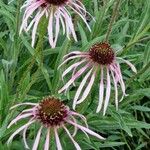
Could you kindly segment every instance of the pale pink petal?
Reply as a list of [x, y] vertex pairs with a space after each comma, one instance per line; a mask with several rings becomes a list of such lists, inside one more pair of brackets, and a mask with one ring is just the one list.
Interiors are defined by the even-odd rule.
[[120, 66], [121, 65], [117, 64], [118, 69], [120, 78], [120, 81], [119, 82], [121, 86], [123, 94], [121, 100], [119, 101], [122, 101], [125, 95], [126, 97], [127, 95], [125, 91], [126, 87], [125, 89], [125, 84], [123, 80], [120, 68]]
[[114, 74], [112, 70], [111, 71], [111, 72], [113, 79], [115, 91], [115, 98], [116, 110], [118, 110], [118, 93], [117, 82], [114, 76]]
[[[60, 16], [60, 20], [62, 25], [63, 31], [63, 36], [65, 33], [65, 24], [63, 19], [61, 15]], [[59, 11], [59, 10], [58, 9], [58, 11]]]
[[21, 33], [23, 28], [24, 28], [27, 23], [28, 18], [29, 18], [34, 11], [42, 4], [40, 2], [39, 4], [35, 4], [35, 7], [34, 4], [30, 10], [30, 6], [24, 13], [24, 15], [22, 21], [23, 19], [22, 25], [21, 23], [20, 33]]
[[50, 138], [50, 128], [48, 128], [47, 131], [46, 139], [44, 147], [44, 150], [49, 150], [49, 146]]
[[13, 133], [9, 138], [7, 142], [8, 145], [11, 143], [14, 137], [15, 136], [21, 131], [28, 126], [35, 122], [35, 120], [31, 121], [29, 121], [29, 122], [22, 126]]
[[100, 82], [99, 91], [99, 99], [98, 106], [96, 112], [96, 113], [100, 112], [100, 111], [102, 107], [104, 95], [104, 83], [103, 82], [104, 78], [104, 74], [103, 71], [104, 73], [103, 66], [101, 66], [101, 74], [100, 78], [101, 78]]
[[68, 22], [68, 26], [70, 29], [70, 30], [72, 33], [74, 40], [77, 41], [77, 39], [74, 27], [73, 25], [71, 16], [65, 7], [61, 8], [60, 8], [63, 13], [65, 17], [63, 18], [66, 18], [66, 22]]
[[89, 134], [98, 138], [102, 140], [104, 140], [104, 138], [98, 134], [94, 132], [88, 128], [85, 127], [78, 124], [76, 124], [73, 122], [69, 120], [67, 122], [73, 125], [82, 130], [83, 130]]
[[106, 94], [105, 98], [104, 105], [103, 115], [105, 115], [108, 105], [110, 99], [111, 85], [109, 71], [108, 67], [107, 70], [107, 81], [106, 90]]
[[[74, 127], [74, 131], [72, 135], [74, 137], [76, 135], [77, 131], [77, 127], [75, 125]], [[73, 120], [73, 122], [77, 123], [77, 121], [71, 114], [70, 116]]]
[[30, 109], [26, 109], [22, 111], [22, 113], [29, 112], [31, 113], [32, 112], [37, 109], [35, 108], [37, 107], [34, 107]]
[[49, 42], [53, 49], [55, 47], [53, 39], [53, 9], [51, 9], [51, 11], [48, 25], [48, 32], [49, 38]]
[[67, 128], [63, 125], [63, 127], [66, 132], [73, 143], [77, 150], [81, 150], [80, 146], [79, 145], [73, 138]]
[[35, 41], [35, 37], [38, 25], [41, 18], [44, 14], [45, 12], [45, 10], [41, 12], [37, 18], [34, 24], [32, 32], [32, 44], [31, 44], [33, 48]]
[[32, 113], [26, 113], [28, 114], [19, 115], [14, 119], [11, 121], [7, 128], [9, 128], [15, 123], [21, 119], [28, 118], [26, 117], [32, 116]]
[[[85, 15], [87, 14], [92, 17], [92, 19], [95, 21], [94, 17], [87, 11], [86, 10], [84, 6], [79, 0], [78, 3], [80, 3], [80, 5], [77, 4], [77, 3], [72, 3], [77, 8], [80, 10], [81, 13], [84, 12], [83, 16], [85, 14]], [[80, 6], [80, 5], [82, 5]], [[82, 7], [81, 6], [82, 6]], [[80, 9], [81, 9], [81, 10]]]
[[[23, 139], [25, 146], [26, 149], [29, 149], [29, 147], [26, 140], [26, 132], [29, 126], [30, 125], [26, 126], [26, 127], [23, 131]], [[29, 121], [29, 122], [33, 120], [33, 119], [32, 117]]]
[[54, 128], [54, 132], [56, 141], [56, 145], [58, 150], [62, 150], [62, 148], [58, 134], [57, 128]]
[[77, 58], [83, 58], [87, 56], [84, 55], [75, 55], [77, 56], [72, 56], [68, 58], [59, 65], [58, 68], [59, 70], [59, 68], [70, 60]]
[[84, 73], [85, 70], [89, 67], [90, 63], [89, 63], [83, 67], [70, 79], [58, 92], [59, 93], [60, 93], [69, 88], [69, 86], [83, 73]]
[[129, 65], [133, 72], [137, 73], [137, 71], [134, 65], [130, 62], [129, 61], [119, 57], [116, 58], [119, 59], [123, 61], [128, 65]]
[[93, 66], [92, 68], [86, 75], [83, 79], [81, 83], [80, 84], [80, 85], [77, 90], [73, 101], [73, 109], [75, 109], [77, 101], [81, 93], [83, 88], [85, 85], [87, 81], [87, 80], [91, 74], [93, 69]]
[[83, 60], [73, 64], [66, 69], [62, 74], [62, 78], [63, 80], [64, 76], [66, 76], [73, 68], [78, 66], [87, 60], [85, 59]]
[[89, 82], [89, 83], [85, 89], [85, 91], [84, 91], [82, 96], [81, 99], [78, 100], [76, 104], [80, 104], [81, 103], [85, 100], [88, 95], [89, 94], [94, 82], [96, 75], [96, 70], [95, 70], [91, 77], [91, 78]]
[[38, 132], [34, 142], [32, 150], [37, 150], [38, 148], [39, 143], [41, 135], [41, 130], [42, 132], [43, 127], [41, 126]]
[[87, 128], [88, 128], [87, 119], [82, 115], [76, 112], [72, 111], [71, 110], [71, 114], [79, 117], [83, 120]]
[[11, 107], [10, 110], [11, 110], [19, 106], [25, 105], [29, 105], [34, 106], [39, 105], [37, 103], [33, 103], [25, 102], [27, 103], [23, 103], [17, 104]]
[[85, 18], [77, 11], [71, 6], [69, 4], [69, 7], [77, 13], [82, 19], [88, 28], [91, 33], [91, 29], [86, 20], [86, 18]]
[[59, 11], [58, 11], [55, 17], [56, 19], [56, 24], [55, 31], [55, 35], [54, 46], [55, 48], [56, 44], [57, 41], [60, 28], [60, 21], [59, 23], [60, 19], [60, 15]]
[[71, 56], [72, 55], [89, 55], [89, 52], [83, 52], [77, 51], [73, 51], [63, 56], [63, 59], [65, 59]]

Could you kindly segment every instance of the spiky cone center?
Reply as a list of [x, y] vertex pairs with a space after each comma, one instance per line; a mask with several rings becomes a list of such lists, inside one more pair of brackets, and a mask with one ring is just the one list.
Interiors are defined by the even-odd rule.
[[38, 113], [37, 116], [38, 114], [38, 119], [40, 119], [40, 121], [44, 124], [42, 125], [49, 126], [58, 126], [62, 124], [60, 123], [63, 123], [65, 118], [67, 118], [68, 114], [68, 107], [63, 104], [60, 100], [53, 97], [49, 97], [45, 98], [40, 102], [39, 107]]
[[67, 0], [45, 0], [45, 3], [57, 6], [60, 6], [67, 3], [69, 1]]
[[113, 50], [109, 44], [105, 42], [101, 42], [101, 43], [94, 44], [90, 49], [89, 51], [90, 57], [93, 61], [101, 65], [107, 65], [111, 64], [114, 60], [115, 55], [113, 51]]

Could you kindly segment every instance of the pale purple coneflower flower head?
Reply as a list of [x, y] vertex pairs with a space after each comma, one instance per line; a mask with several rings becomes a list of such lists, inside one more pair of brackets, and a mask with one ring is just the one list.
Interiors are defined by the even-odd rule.
[[[32, 46], [34, 46], [35, 42], [35, 38], [37, 30], [38, 25], [42, 17], [45, 16], [48, 20], [48, 24], [47, 28], [48, 32], [48, 36], [49, 42], [52, 48], [53, 48], [57, 45], [56, 44], [61, 26], [62, 26], [63, 32], [64, 35], [66, 33], [67, 38], [70, 39], [70, 35], [71, 33], [75, 41], [77, 41], [77, 39], [74, 27], [72, 20], [72, 17], [69, 11], [71, 10], [80, 16], [87, 26], [90, 31], [91, 31], [90, 27], [87, 22], [86, 20], [86, 16], [87, 12], [89, 14], [86, 10], [84, 6], [80, 1], [81, 0], [26, 0], [23, 6], [22, 5], [22, 9], [25, 8], [24, 17], [23, 15], [22, 24], [20, 30], [20, 34], [24, 29], [27, 33], [32, 27]], [[32, 20], [30, 21], [29, 22], [29, 17]]]
[[[23, 131], [23, 139], [25, 146], [25, 148], [29, 149], [29, 147], [27, 143], [27, 139], [26, 134], [27, 130], [32, 124], [37, 122], [40, 123], [40, 127], [37, 133], [35, 140], [33, 144], [32, 150], [37, 150], [40, 142], [40, 139], [45, 135], [42, 135], [44, 130], [46, 130], [44, 149], [44, 150], [48, 150], [50, 146], [50, 138], [53, 134], [54, 135], [56, 144], [58, 150], [62, 150], [62, 148], [59, 136], [59, 129], [64, 129], [65, 132], [68, 136], [74, 145], [74, 146], [77, 150], [81, 150], [81, 148], [77, 142], [75, 141], [74, 137], [76, 134], [78, 129], [80, 129], [89, 139], [88, 134], [89, 134], [99, 139], [104, 140], [104, 138], [98, 134], [88, 128], [88, 125], [85, 117], [82, 115], [76, 112], [69, 110], [69, 107], [63, 104], [63, 102], [56, 98], [50, 96], [45, 98], [39, 103], [24, 103], [18, 104], [12, 107], [11, 109], [13, 109], [19, 106], [25, 105], [27, 106], [31, 106], [33, 107], [24, 110], [14, 119], [12, 120], [8, 126], [9, 129], [13, 124], [14, 124], [23, 119], [29, 119], [29, 121], [16, 130], [10, 137], [8, 140], [8, 144], [10, 144], [13, 139], [19, 132]], [[79, 118], [84, 122], [85, 126], [81, 125], [77, 123], [77, 117]], [[68, 124], [74, 127], [74, 131], [71, 133], [67, 128]]]
[[[125, 83], [124, 83], [120, 67], [120, 65], [118, 62], [118, 60], [125, 62], [126, 64], [130, 66], [132, 70], [136, 73], [136, 69], [133, 64], [132, 64], [128, 61], [120, 57], [116, 57], [114, 52], [110, 45], [105, 42], [101, 42], [103, 43], [98, 43], [93, 45], [90, 49], [89, 52], [86, 52], [74, 51], [64, 56], [64, 62], [58, 67], [60, 67], [66, 63], [71, 60], [78, 59], [79, 59], [79, 61], [74, 63], [65, 70], [62, 74], [62, 80], [69, 72], [73, 71], [71, 79], [59, 90], [59, 94], [60, 93], [64, 91], [67, 91], [72, 84], [74, 84], [75, 79], [76, 80], [86, 72], [87, 72], [85, 76], [81, 82], [76, 92], [73, 102], [73, 109], [75, 109], [76, 105], [82, 103], [86, 98], [90, 92], [95, 80], [96, 76], [97, 74], [98, 76], [98, 70], [100, 70], [100, 74], [99, 93], [99, 99], [98, 106], [96, 112], [98, 113], [103, 107], [103, 115], [105, 115], [108, 105], [110, 99], [111, 89], [111, 84], [115, 85], [114, 86], [115, 94], [115, 101], [116, 109], [118, 109], [118, 101], [119, 103], [118, 96], [118, 83], [120, 84], [123, 94], [121, 98], [120, 99], [121, 102], [125, 95], [126, 97], [125, 88]], [[111, 82], [112, 79], [112, 84]], [[106, 86], [106, 91], [105, 89]]]

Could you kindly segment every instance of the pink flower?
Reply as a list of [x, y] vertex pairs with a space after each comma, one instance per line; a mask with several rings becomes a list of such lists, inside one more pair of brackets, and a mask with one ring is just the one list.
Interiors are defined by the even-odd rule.
[[[86, 52], [74, 51], [68, 54], [64, 57], [64, 62], [58, 67], [60, 67], [66, 63], [71, 60], [77, 59], [81, 59], [79, 61], [74, 63], [63, 72], [62, 77], [63, 78], [70, 72], [73, 70], [72, 76], [70, 80], [59, 90], [59, 93], [63, 92], [68, 90], [71, 84], [74, 84], [74, 81], [78, 79], [83, 73], [87, 72], [85, 76], [79, 86], [76, 92], [73, 102], [73, 109], [75, 109], [76, 105], [79, 104], [84, 101], [90, 92], [91, 89], [94, 83], [96, 75], [98, 75], [98, 71], [100, 70], [100, 74], [99, 93], [99, 99], [98, 106], [96, 112], [98, 113], [102, 108], [103, 106], [103, 115], [105, 115], [108, 104], [110, 99], [111, 87], [111, 78], [114, 85], [115, 93], [115, 101], [116, 109], [118, 109], [118, 82], [120, 85], [123, 93], [122, 97], [120, 101], [121, 101], [126, 94], [125, 91], [125, 86], [122, 75], [120, 67], [118, 60], [125, 62], [126, 64], [130, 66], [132, 70], [136, 73], [136, 69], [135, 68], [130, 62], [119, 57], [116, 57], [114, 52], [113, 50], [108, 43], [104, 42], [103, 43], [99, 43], [95, 44], [90, 48], [89, 52]], [[104, 91], [105, 87], [105, 80], [106, 82], [106, 91]]]
[[[23, 125], [12, 134], [8, 140], [8, 145], [12, 141], [15, 136], [20, 132], [23, 131], [23, 140], [26, 148], [30, 148], [29, 147], [26, 140], [26, 134], [28, 127], [32, 125], [34, 123], [38, 122], [40, 123], [40, 127], [37, 133], [33, 146], [32, 150], [37, 150], [38, 148], [39, 143], [43, 133], [44, 132], [41, 131], [46, 130], [46, 134], [45, 141], [44, 150], [48, 150], [50, 145], [50, 137], [53, 135], [55, 136], [56, 145], [58, 150], [62, 150], [61, 142], [60, 142], [58, 130], [63, 128], [65, 132], [73, 143], [75, 147], [77, 150], [81, 150], [81, 148], [77, 142], [75, 141], [74, 137], [76, 134], [78, 129], [85, 133], [86, 137], [89, 134], [103, 140], [104, 138], [98, 134], [88, 128], [87, 122], [85, 117], [82, 115], [73, 111], [69, 110], [69, 108], [65, 105], [60, 100], [53, 97], [46, 97], [39, 103], [24, 103], [18, 104], [10, 108], [13, 109], [23, 105], [32, 106], [31, 108], [23, 110], [16, 118], [12, 120], [8, 126], [9, 129], [13, 124], [14, 124], [22, 119], [28, 118], [29, 120], [28, 122]], [[85, 123], [85, 127], [77, 123], [77, 121], [75, 117], [79, 117]], [[74, 127], [74, 131], [72, 135], [70, 132], [66, 126], [67, 126], [70, 125]], [[50, 134], [53, 132], [54, 134]]]
[[[38, 25], [42, 17], [44, 16], [49, 20], [48, 22], [47, 31], [48, 29], [49, 42], [52, 48], [54, 48], [56, 45], [61, 26], [62, 26], [63, 32], [64, 35], [66, 33], [67, 38], [70, 39], [70, 34], [72, 34], [76, 42], [77, 40], [77, 39], [71, 15], [69, 11], [71, 10], [80, 16], [87, 26], [90, 31], [91, 31], [89, 26], [86, 20], [86, 13], [90, 14], [86, 11], [86, 10], [84, 6], [80, 1], [81, 0], [26, 0], [22, 8], [25, 8], [24, 17], [23, 15], [22, 23], [20, 31], [20, 34], [24, 29], [27, 33], [32, 27], [32, 46], [34, 46], [35, 42], [35, 38], [37, 30]], [[30, 23], [28, 23], [29, 19], [30, 17], [31, 19]], [[35, 13], [35, 17], [34, 15]]]

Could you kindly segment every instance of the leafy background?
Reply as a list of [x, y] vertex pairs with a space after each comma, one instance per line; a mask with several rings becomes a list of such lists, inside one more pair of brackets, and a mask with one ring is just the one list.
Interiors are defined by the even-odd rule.
[[[12, 117], [19, 113], [22, 110], [9, 111], [10, 106], [16, 103], [27, 101], [37, 102], [41, 100], [43, 96], [50, 95], [55, 95], [64, 100], [66, 104], [71, 106], [73, 96], [77, 87], [72, 88], [66, 95], [58, 95], [57, 91], [63, 84], [60, 77], [62, 70], [57, 70], [58, 65], [61, 63], [63, 55], [72, 50], [77, 50], [86, 51], [95, 42], [101, 41], [104, 39], [112, 13], [112, 11], [115, 0], [83, 0], [83, 2], [90, 13], [95, 16], [96, 22], [95, 22], [89, 17], [87, 18], [92, 29], [91, 34], [82, 22], [79, 17], [74, 16], [74, 22], [76, 25], [76, 32], [78, 36], [78, 42], [70, 41], [60, 34], [57, 47], [53, 49], [50, 48], [46, 35], [40, 33], [42, 27], [44, 27], [43, 23], [41, 23], [38, 36], [44, 36], [44, 38], [37, 44], [35, 49], [30, 46], [31, 38], [30, 33], [19, 35], [19, 31], [22, 15], [20, 8], [24, 1], [22, 0], [14, 0], [8, 5], [8, 0], [0, 0], [0, 150], [5, 150], [9, 149], [14, 150], [19, 150], [23, 149], [23, 143], [21, 134], [16, 136], [11, 146], [7, 147], [6, 142], [11, 133], [13, 133], [25, 121], [20, 121], [17, 125], [8, 130], [7, 126]], [[97, 84], [95, 84], [91, 93], [88, 97], [85, 103], [81, 104], [77, 109], [79, 112], [84, 114], [87, 118], [90, 128], [108, 138], [104, 141], [99, 141], [93, 137], [88, 139], [81, 133], [79, 131], [75, 138], [83, 148], [81, 149], [109, 149], [127, 149], [131, 150], [150, 149], [150, 100], [150, 44], [149, 40], [150, 18], [150, 0], [121, 0], [121, 4], [119, 10], [116, 20], [112, 28], [112, 32], [109, 38], [109, 41], [114, 49], [118, 51], [118, 55], [129, 60], [136, 66], [138, 73], [134, 75], [127, 65], [122, 64], [122, 70], [127, 87], [126, 91], [129, 95], [119, 104], [119, 111], [115, 111], [114, 101], [112, 92], [111, 103], [109, 106], [106, 116], [103, 117], [101, 113], [96, 114], [95, 112], [98, 99], [98, 92]], [[61, 133], [61, 139], [64, 148], [69, 150], [74, 149], [73, 145], [68, 142], [68, 137]], [[36, 126], [31, 129], [28, 136], [28, 140], [31, 146], [32, 145], [36, 131]], [[39, 149], [42, 149], [43, 142], [41, 142]], [[52, 149], [55, 149], [55, 145], [52, 143]]]

